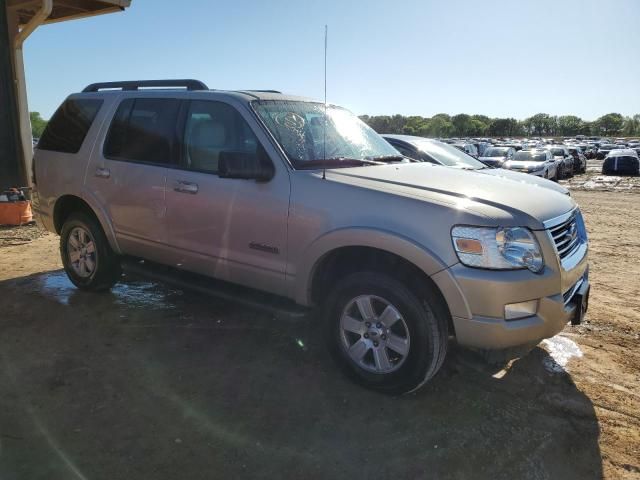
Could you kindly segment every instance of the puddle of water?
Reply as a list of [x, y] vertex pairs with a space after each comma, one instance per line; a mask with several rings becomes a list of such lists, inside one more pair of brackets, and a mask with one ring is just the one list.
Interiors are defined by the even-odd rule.
[[566, 372], [566, 366], [571, 358], [581, 358], [583, 354], [578, 345], [571, 340], [562, 336], [558, 335], [549, 339], [545, 339], [541, 343], [545, 348], [549, 354], [549, 356], [543, 359], [543, 364], [546, 370], [552, 373], [561, 373]]
[[[109, 299], [116, 305], [131, 308], [140, 308], [158, 310], [176, 309], [176, 304], [172, 301], [171, 297], [182, 295], [182, 291], [164, 288], [155, 283], [143, 281], [121, 281], [114, 286], [110, 292], [104, 294], [104, 299]], [[53, 299], [63, 305], [69, 305], [72, 298], [79, 299], [84, 293], [77, 289], [70, 281], [64, 271], [43, 275], [41, 281], [41, 293], [45, 296]]]
[[54, 299], [59, 303], [65, 305], [69, 305], [69, 299], [75, 292], [76, 288], [73, 286], [64, 272], [56, 272], [54, 273], [46, 274], [41, 277], [42, 293], [46, 296]]

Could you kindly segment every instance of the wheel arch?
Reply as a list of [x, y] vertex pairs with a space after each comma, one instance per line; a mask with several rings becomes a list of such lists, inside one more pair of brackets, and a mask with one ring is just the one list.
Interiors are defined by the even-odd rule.
[[[332, 232], [318, 239], [303, 255], [304, 259], [296, 281], [296, 301], [304, 305], [317, 305], [323, 296], [328, 293], [329, 286], [343, 276], [358, 270], [375, 271], [400, 275], [408, 279], [411, 287], [417, 289], [425, 285], [429, 288], [442, 300], [443, 306], [449, 310], [446, 298], [431, 276], [449, 267], [437, 257], [434, 253], [409, 239], [390, 232], [368, 229], [345, 229]], [[453, 334], [453, 325], [450, 320], [450, 330]]]
[[120, 253], [113, 228], [111, 224], [107, 219], [102, 210], [91, 205], [90, 201], [77, 195], [67, 194], [58, 198], [54, 206], [53, 215], [53, 222], [56, 233], [60, 234], [65, 221], [72, 213], [78, 212], [82, 212], [94, 217], [98, 222], [102, 228], [109, 243], [114, 252]]

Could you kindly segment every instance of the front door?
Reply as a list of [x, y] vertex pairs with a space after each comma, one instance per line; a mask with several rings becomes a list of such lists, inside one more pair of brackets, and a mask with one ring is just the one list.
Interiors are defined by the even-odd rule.
[[221, 178], [217, 175], [220, 152], [241, 152], [258, 155], [262, 147], [258, 137], [237, 109], [231, 105], [223, 102], [204, 100], [192, 100], [185, 110], [180, 169], [173, 169], [168, 172], [166, 193], [168, 236], [177, 267], [278, 294], [285, 294], [286, 239], [290, 189], [288, 171], [284, 168], [275, 168], [275, 176], [268, 182]]

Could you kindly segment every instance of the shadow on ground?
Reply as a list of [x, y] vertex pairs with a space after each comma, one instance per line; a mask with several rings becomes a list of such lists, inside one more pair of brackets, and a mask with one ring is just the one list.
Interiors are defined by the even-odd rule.
[[86, 294], [74, 289], [61, 271], [0, 282], [0, 477], [10, 479], [91, 479], [138, 478], [168, 479], [251, 478], [400, 478], [585, 479], [602, 477], [598, 422], [591, 401], [577, 389], [568, 374], [551, 375], [542, 367], [546, 352], [539, 348], [504, 372], [497, 374], [466, 351], [454, 348], [439, 376], [417, 394], [393, 398], [366, 391], [344, 379], [324, 352], [314, 322], [291, 323], [217, 300], [129, 278], [106, 294]]

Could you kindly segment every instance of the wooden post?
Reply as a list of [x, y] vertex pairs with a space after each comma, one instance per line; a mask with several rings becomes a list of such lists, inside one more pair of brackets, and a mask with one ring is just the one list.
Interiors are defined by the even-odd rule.
[[27, 185], [27, 173], [24, 169], [22, 150], [20, 138], [18, 109], [14, 70], [13, 52], [14, 26], [10, 26], [6, 0], [0, 0], [0, 191], [10, 187], [22, 187]]

